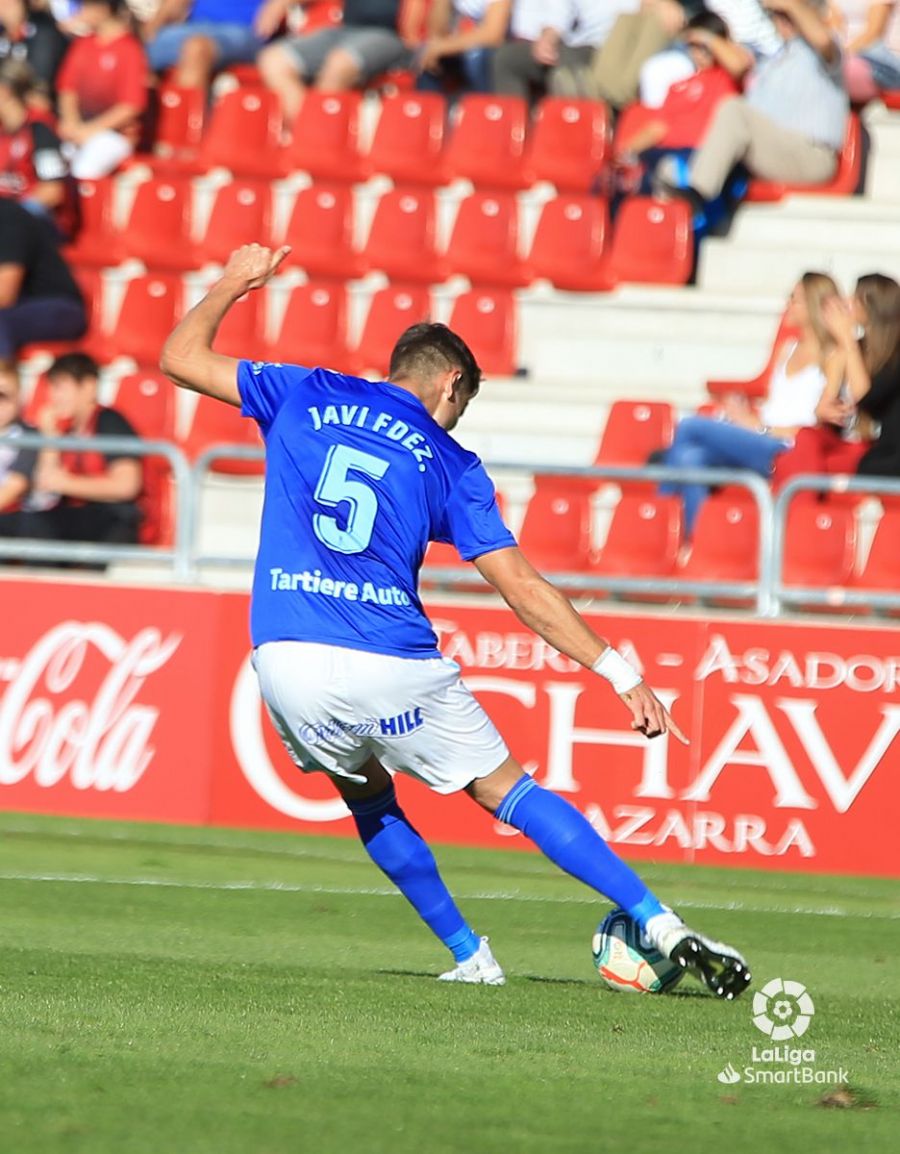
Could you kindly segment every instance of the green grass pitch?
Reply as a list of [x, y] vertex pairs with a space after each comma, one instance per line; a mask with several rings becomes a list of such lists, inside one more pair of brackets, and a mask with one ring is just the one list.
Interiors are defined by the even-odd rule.
[[821, 1101], [831, 1086], [719, 1084], [715, 1075], [729, 1063], [740, 1071], [767, 1042], [751, 1023], [751, 997], [721, 1005], [689, 981], [668, 997], [605, 992], [592, 970], [589, 938], [606, 907], [535, 854], [437, 847], [444, 874], [478, 932], [488, 933], [510, 980], [504, 988], [449, 986], [433, 981], [448, 957], [351, 840], [67, 820], [0, 814], [0, 922], [4, 947], [0, 976], [0, 1149], [9, 1154], [207, 1154], [414, 1154], [584, 1154], [680, 1150], [860, 1152], [894, 1149], [898, 1124], [900, 896], [896, 882], [662, 866], [642, 867], [646, 879], [701, 928], [743, 947], [754, 969], [754, 989], [775, 976], [803, 981], [815, 1001], [816, 1015], [799, 1046], [816, 1049], [816, 1068], [848, 1069], [851, 1088], [832, 1109]]

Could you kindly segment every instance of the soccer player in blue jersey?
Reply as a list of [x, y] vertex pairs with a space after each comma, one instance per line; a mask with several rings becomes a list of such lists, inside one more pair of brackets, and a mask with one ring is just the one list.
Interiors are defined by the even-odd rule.
[[217, 327], [236, 300], [274, 275], [288, 251], [247, 245], [233, 253], [220, 279], [175, 329], [163, 348], [161, 367], [177, 384], [241, 408], [258, 423], [266, 444], [265, 497], [252, 597], [251, 632], [260, 690], [273, 724], [300, 770], [325, 772], [347, 804], [368, 853], [452, 954], [456, 964], [442, 980], [498, 985], [506, 980], [485, 939], [474, 934], [439, 875], [433, 855], [397, 802], [391, 772], [408, 773], [441, 794], [464, 790], [489, 813], [524, 833], [558, 866], [628, 911], [651, 943], [726, 1000], [740, 994], [751, 978], [741, 954], [690, 929], [619, 859], [579, 811], [522, 771], [491, 721], [459, 677], [458, 665], [442, 658], [417, 592], [418, 572], [429, 540], [452, 542], [501, 595], [520, 619], [556, 649], [608, 680], [630, 713], [632, 727], [651, 738], [667, 733], [687, 741], [669, 713], [627, 660], [592, 631], [564, 596], [532, 567], [499, 517], [493, 486], [478, 458], [449, 435], [478, 391], [481, 373], [465, 342], [443, 325], [423, 323], [406, 330], [393, 349], [388, 382], [376, 383], [325, 370], [235, 360], [212, 351]]

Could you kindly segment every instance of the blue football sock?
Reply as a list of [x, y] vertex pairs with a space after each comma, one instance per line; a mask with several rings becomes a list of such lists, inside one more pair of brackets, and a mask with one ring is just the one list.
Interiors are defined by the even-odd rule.
[[439, 875], [436, 862], [430, 849], [408, 820], [397, 802], [394, 788], [391, 784], [384, 792], [371, 798], [347, 802], [361, 839], [372, 860], [397, 887], [432, 931], [449, 948], [457, 962], [465, 961], [476, 953], [481, 941], [465, 920]]
[[642, 926], [654, 915], [665, 909], [634, 871], [619, 858], [580, 812], [565, 799], [541, 787], [525, 773], [503, 799], [495, 814], [496, 819], [518, 829], [535, 843], [549, 859], [565, 871], [622, 907]]

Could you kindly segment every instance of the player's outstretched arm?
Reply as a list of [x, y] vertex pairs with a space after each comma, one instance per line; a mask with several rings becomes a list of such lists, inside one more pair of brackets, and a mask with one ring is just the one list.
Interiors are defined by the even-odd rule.
[[536, 570], [518, 548], [511, 547], [494, 551], [477, 558], [474, 563], [481, 573], [497, 590], [522, 622], [555, 648], [587, 668], [607, 678], [632, 714], [632, 727], [650, 738], [668, 732], [684, 743], [688, 740], [666, 709], [636, 671], [604, 639], [593, 632], [568, 599]]
[[290, 250], [286, 246], [275, 251], [260, 245], [252, 244], [243, 246], [232, 253], [219, 279], [196, 306], [189, 311], [169, 336], [162, 349], [160, 363], [161, 370], [178, 385], [240, 407], [241, 401], [237, 384], [237, 360], [215, 352], [212, 347], [219, 325], [231, 306], [248, 291], [262, 287], [276, 272]]

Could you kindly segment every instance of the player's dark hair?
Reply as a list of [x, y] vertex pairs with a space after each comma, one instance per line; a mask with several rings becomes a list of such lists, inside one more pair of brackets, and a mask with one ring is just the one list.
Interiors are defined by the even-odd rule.
[[64, 375], [73, 377], [76, 381], [81, 382], [90, 378], [98, 378], [100, 373], [99, 367], [96, 361], [86, 353], [80, 352], [70, 352], [57, 357], [47, 370], [46, 375], [48, 379], [53, 379]]
[[464, 340], [445, 325], [439, 323], [421, 322], [410, 327], [398, 338], [391, 355], [389, 374], [390, 380], [413, 379], [425, 380], [440, 372], [445, 372], [449, 369], [456, 369], [461, 373], [460, 386], [470, 396], [474, 396], [479, 390], [482, 374], [473, 354]]

